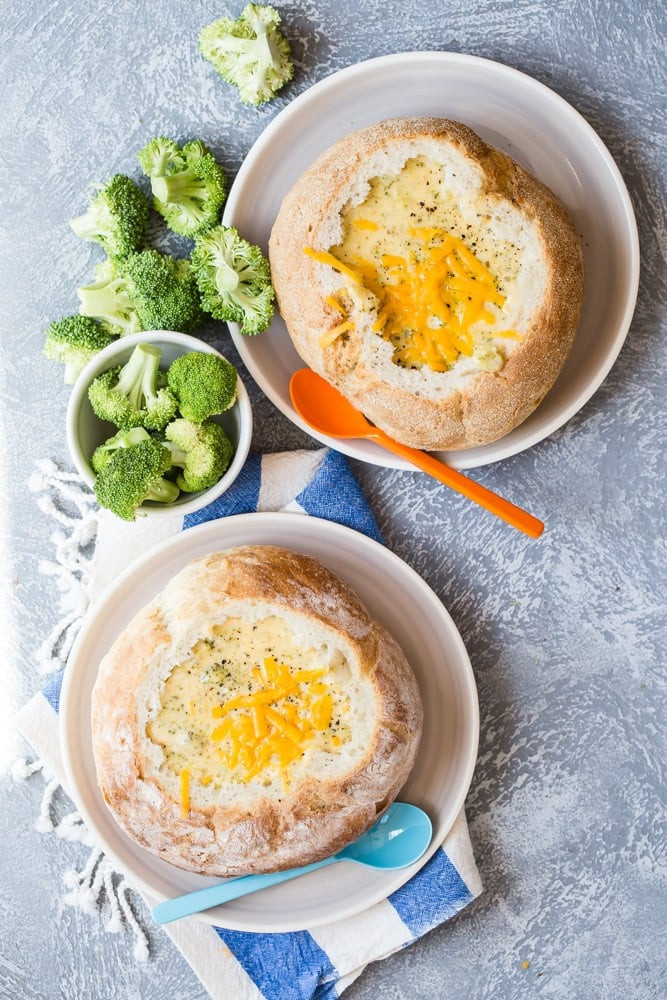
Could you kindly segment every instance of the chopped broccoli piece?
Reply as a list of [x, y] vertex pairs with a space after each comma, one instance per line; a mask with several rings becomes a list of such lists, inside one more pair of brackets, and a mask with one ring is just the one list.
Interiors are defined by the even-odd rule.
[[92, 409], [99, 418], [114, 424], [123, 430], [141, 426], [155, 430], [162, 430], [177, 413], [177, 402], [175, 396], [168, 388], [160, 386], [159, 364], [161, 356], [160, 350], [149, 344], [138, 344], [124, 367], [115, 367], [99, 375], [90, 385], [88, 395]]
[[238, 19], [220, 18], [202, 29], [199, 36], [199, 48], [204, 58], [211, 62], [218, 74], [227, 82], [238, 87], [242, 102], [251, 105], [257, 105], [273, 98], [278, 90], [292, 78], [294, 71], [289, 44], [277, 29], [281, 19], [279, 14], [272, 6], [252, 4], [247, 5]]
[[148, 203], [146, 197], [133, 180], [123, 174], [116, 174], [106, 185], [102, 185], [96, 196], [90, 200], [87, 213], [70, 221], [70, 226], [80, 239], [99, 242], [110, 257], [126, 255], [139, 249], [143, 242], [149, 211]]
[[236, 399], [237, 389], [237, 373], [233, 365], [219, 355], [200, 352], [190, 352], [175, 359], [170, 366], [167, 373], [167, 385], [178, 401], [178, 407], [182, 416], [195, 423], [201, 423], [211, 416], [221, 413], [230, 408]]
[[97, 475], [94, 487], [95, 495], [100, 506], [107, 508], [124, 520], [135, 521], [137, 508], [147, 500], [168, 504], [177, 499], [180, 490], [176, 484], [164, 478], [164, 474], [172, 467], [170, 452], [160, 443], [152, 438], [127, 447], [118, 449]]
[[64, 364], [64, 380], [66, 384], [73, 384], [81, 371], [91, 358], [115, 339], [113, 334], [101, 323], [94, 319], [80, 315], [72, 315], [52, 322], [47, 329], [45, 337], [44, 353], [47, 358]]
[[98, 280], [91, 285], [78, 289], [81, 314], [104, 320], [116, 331], [121, 334], [150, 330], [170, 330], [180, 332], [190, 332], [202, 324], [204, 320], [196, 281], [188, 261], [176, 259], [155, 250], [146, 250], [120, 259], [109, 260], [98, 266], [95, 271]]
[[159, 177], [182, 170], [186, 167], [181, 149], [175, 141], [162, 135], [150, 140], [137, 155], [143, 173], [150, 178], [154, 176]]
[[91, 317], [105, 322], [113, 333], [120, 335], [135, 333], [144, 329], [131, 296], [125, 279], [120, 272], [117, 261], [107, 260], [95, 267], [96, 281], [89, 285], [77, 289], [80, 305], [79, 311], [82, 316]]
[[164, 445], [170, 450], [172, 464], [179, 467], [183, 470], [176, 480], [178, 486], [185, 492], [197, 492], [211, 487], [218, 481], [229, 466], [234, 452], [234, 447], [221, 426], [212, 420], [207, 420], [200, 424], [181, 418], [170, 423], [165, 430], [166, 441]]
[[151, 440], [149, 433], [142, 427], [134, 427], [128, 430], [120, 431], [95, 449], [91, 458], [91, 465], [95, 473], [99, 473], [120, 448], [127, 448], [146, 440]]
[[160, 136], [150, 141], [137, 155], [143, 172], [150, 178], [155, 208], [174, 232], [187, 237], [193, 237], [216, 224], [226, 195], [226, 182], [224, 172], [204, 143], [198, 140], [187, 143], [181, 148], [173, 140]]
[[241, 333], [253, 335], [263, 331], [269, 326], [274, 310], [274, 291], [271, 281], [269, 263], [259, 247], [253, 245], [240, 237], [235, 227], [216, 226], [196, 239], [191, 258], [192, 266], [200, 291], [203, 308], [217, 319], [241, 323]]
[[147, 250], [132, 255], [122, 261], [122, 272], [144, 330], [167, 330], [188, 333], [200, 326], [204, 320], [197, 284], [189, 262], [183, 259], [175, 259], [156, 250]]

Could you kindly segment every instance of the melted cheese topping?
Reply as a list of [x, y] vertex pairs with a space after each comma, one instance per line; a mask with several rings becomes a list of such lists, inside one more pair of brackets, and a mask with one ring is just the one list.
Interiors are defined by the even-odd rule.
[[[408, 160], [399, 174], [372, 178], [366, 198], [358, 205], [347, 204], [341, 215], [343, 242], [327, 251], [304, 250], [313, 258], [334, 268], [354, 286], [362, 286], [372, 292], [378, 307], [373, 329], [394, 346], [393, 361], [402, 367], [415, 368], [426, 366], [436, 372], [447, 371], [461, 355], [474, 358], [481, 368], [494, 369], [502, 367], [504, 357], [494, 338], [521, 339], [516, 331], [503, 328], [503, 281], [512, 281], [518, 270], [517, 256], [511, 245], [499, 245], [483, 218], [462, 228], [455, 197], [446, 187], [442, 165], [421, 156]], [[341, 322], [321, 336], [320, 347], [327, 347], [350, 328]]]
[[301, 647], [280, 619], [273, 616], [251, 623], [232, 618], [214, 629], [210, 638], [199, 640], [188, 659], [174, 666], [161, 689], [159, 708], [145, 728], [149, 739], [162, 749], [164, 766], [180, 780], [181, 812], [188, 813], [192, 781], [219, 787], [230, 780], [245, 783], [272, 779], [277, 771], [286, 788], [289, 784], [289, 767], [317, 749], [333, 754], [351, 738], [345, 719], [350, 706], [336, 679], [336, 675], [319, 649]]

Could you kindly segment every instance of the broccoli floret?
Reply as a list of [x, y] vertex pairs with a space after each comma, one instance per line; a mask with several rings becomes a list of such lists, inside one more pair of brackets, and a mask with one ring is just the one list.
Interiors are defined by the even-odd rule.
[[199, 36], [200, 51], [225, 81], [238, 87], [242, 102], [251, 105], [257, 105], [273, 98], [278, 90], [292, 78], [294, 71], [289, 44], [278, 30], [281, 15], [271, 6], [248, 4], [236, 21], [226, 18], [220, 18], [202, 29]]
[[182, 416], [195, 423], [201, 423], [210, 417], [223, 412], [231, 407], [236, 399], [237, 389], [237, 373], [233, 365], [219, 355], [200, 352], [190, 352], [175, 359], [170, 366], [167, 373], [167, 385], [178, 401], [178, 407]]
[[234, 453], [234, 447], [221, 426], [211, 419], [199, 424], [183, 418], [172, 422], [165, 428], [166, 446], [170, 451], [172, 464], [183, 470], [176, 480], [178, 486], [185, 492], [198, 492], [214, 485], [228, 468]]
[[176, 142], [164, 137], [157, 137], [149, 142], [137, 155], [143, 172], [150, 178], [155, 208], [174, 232], [187, 237], [192, 237], [216, 224], [226, 195], [226, 182], [224, 172], [204, 143], [198, 140], [187, 143], [181, 149]]
[[176, 397], [168, 388], [160, 386], [161, 378], [159, 368], [161, 353], [157, 348], [149, 344], [138, 344], [124, 367], [115, 367], [99, 375], [90, 385], [88, 395], [92, 409], [99, 418], [114, 424], [123, 430], [141, 426], [154, 430], [162, 430], [178, 411]]
[[94, 471], [99, 474], [104, 467], [118, 450], [122, 448], [127, 448], [146, 440], [151, 440], [149, 433], [142, 427], [134, 427], [128, 430], [120, 431], [95, 449], [91, 458], [91, 465]]
[[175, 141], [164, 136], [158, 136], [150, 141], [136, 154], [143, 172], [147, 177], [164, 176], [184, 169], [185, 165], [181, 149]]
[[189, 261], [173, 258], [156, 250], [146, 250], [121, 259], [107, 260], [96, 268], [95, 273], [98, 280], [92, 284], [78, 289], [81, 314], [102, 319], [116, 332], [122, 334], [151, 330], [170, 330], [180, 332], [190, 332], [202, 324], [204, 320], [197, 285]]
[[83, 215], [70, 221], [70, 225], [77, 236], [85, 240], [99, 242], [110, 257], [123, 256], [140, 248], [143, 242], [149, 211], [148, 203], [146, 197], [133, 180], [123, 174], [116, 174], [106, 185], [102, 185], [97, 195], [89, 201], [88, 211]]
[[115, 339], [113, 334], [101, 323], [94, 319], [80, 315], [72, 315], [52, 322], [47, 329], [45, 337], [44, 353], [47, 358], [64, 364], [64, 380], [66, 384], [73, 384], [81, 371], [91, 358]]
[[164, 474], [172, 467], [170, 452], [160, 443], [152, 438], [128, 447], [118, 449], [97, 475], [94, 487], [95, 495], [100, 506], [107, 508], [124, 520], [135, 520], [137, 508], [147, 500], [168, 504], [177, 499], [180, 491], [176, 484], [164, 478]]
[[142, 326], [142, 330], [168, 330], [189, 333], [205, 322], [196, 281], [188, 260], [176, 259], [155, 250], [146, 250], [128, 257], [122, 261], [122, 273]]
[[119, 268], [119, 261], [106, 260], [95, 268], [95, 282], [77, 289], [80, 305], [79, 311], [82, 316], [91, 317], [101, 320], [107, 324], [111, 332], [120, 335], [135, 333], [148, 328], [143, 326], [130, 293], [127, 283]]
[[259, 247], [253, 245], [240, 237], [235, 227], [216, 226], [198, 238], [191, 256], [192, 267], [199, 287], [203, 308], [217, 319], [241, 323], [241, 334], [258, 334], [269, 326], [274, 310], [274, 291], [271, 281], [269, 263]]

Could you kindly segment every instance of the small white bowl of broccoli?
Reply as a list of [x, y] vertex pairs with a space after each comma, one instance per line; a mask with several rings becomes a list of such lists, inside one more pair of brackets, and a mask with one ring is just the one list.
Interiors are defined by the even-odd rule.
[[248, 394], [234, 366], [210, 345], [186, 334], [167, 331], [146, 331], [114, 340], [87, 363], [74, 384], [67, 409], [66, 425], [68, 446], [77, 470], [94, 492], [99, 504], [127, 522], [142, 516], [182, 516], [202, 508], [226, 491], [237, 477], [247, 459], [252, 433], [252, 412]]

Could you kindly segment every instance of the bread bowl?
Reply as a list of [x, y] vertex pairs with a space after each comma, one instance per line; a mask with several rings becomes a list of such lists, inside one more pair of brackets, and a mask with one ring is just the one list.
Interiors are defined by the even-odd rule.
[[173, 866], [206, 875], [227, 876], [282, 870], [327, 857], [368, 829], [397, 795], [412, 767], [421, 736], [422, 706], [416, 679], [400, 647], [384, 628], [372, 620], [352, 589], [313, 558], [276, 546], [248, 545], [213, 553], [186, 565], [151, 603], [138, 612], [102, 660], [92, 694], [91, 728], [97, 780], [105, 801], [118, 823], [132, 839]]
[[271, 270], [279, 308], [297, 352], [309, 366], [333, 384], [374, 423], [405, 445], [433, 450], [472, 448], [507, 435], [535, 409], [555, 381], [573, 345], [583, 299], [583, 258], [579, 239], [568, 213], [552, 192], [506, 154], [488, 145], [464, 124], [440, 118], [397, 118], [379, 122], [345, 136], [317, 158], [284, 197], [269, 239]]

